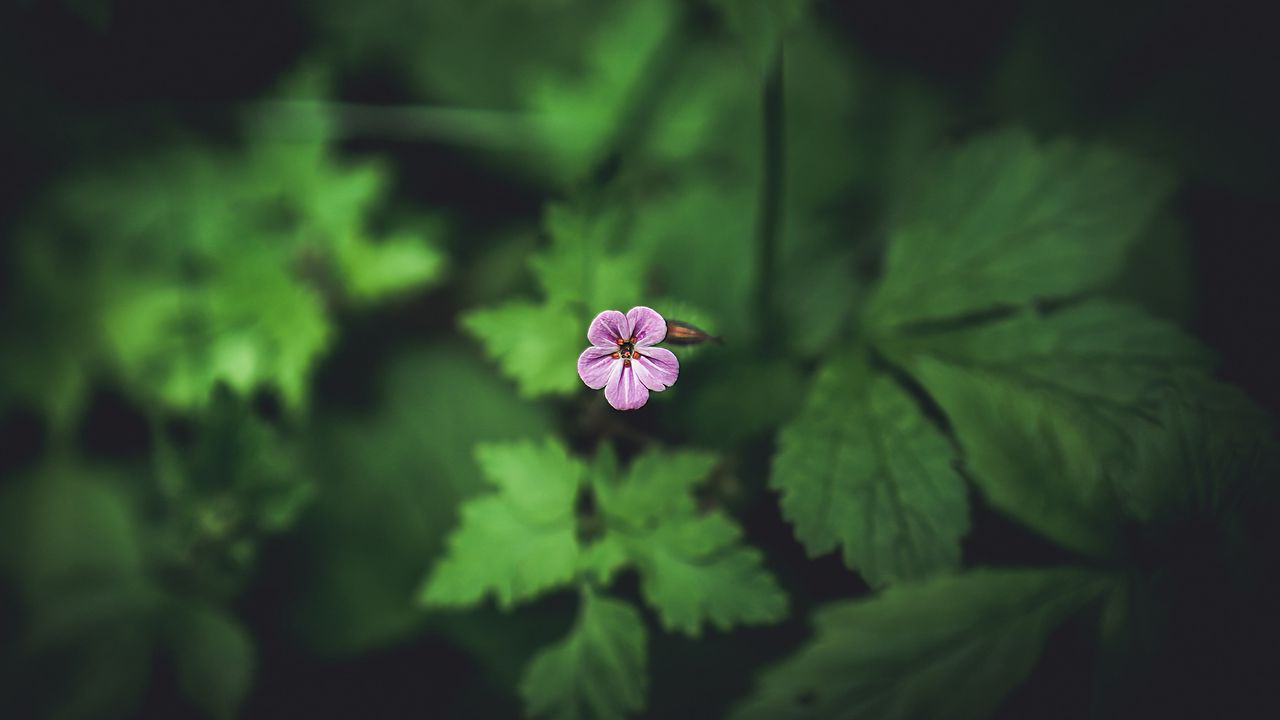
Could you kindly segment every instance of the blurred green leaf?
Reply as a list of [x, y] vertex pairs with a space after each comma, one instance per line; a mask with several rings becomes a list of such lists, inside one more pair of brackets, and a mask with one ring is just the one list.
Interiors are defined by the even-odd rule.
[[789, 29], [801, 19], [807, 10], [808, 0], [715, 0], [715, 4], [724, 16], [726, 23], [733, 33], [739, 37], [752, 60], [762, 73], [782, 46], [783, 39]]
[[822, 608], [814, 614], [815, 636], [795, 654], [763, 674], [753, 695], [732, 714], [735, 719], [872, 718], [876, 720], [945, 718], [958, 720], [988, 718], [1005, 696], [1031, 672], [1049, 635], [1064, 619], [1096, 600], [1108, 587], [1111, 578], [1091, 571], [1072, 569], [1030, 569], [1026, 570], [979, 570], [956, 576], [941, 576], [920, 584], [901, 584], [869, 599], [836, 603]]
[[25, 622], [19, 635], [0, 648], [0, 709], [53, 718], [125, 717], [132, 713], [146, 683], [152, 642], [150, 618], [159, 598], [158, 591], [149, 578], [139, 519], [118, 478], [109, 473], [65, 464], [49, 465], [7, 486], [0, 497], [0, 570], [18, 592]]
[[316, 4], [315, 16], [327, 39], [328, 54], [340, 58], [347, 67], [392, 66], [405, 75], [416, 101], [434, 103], [411, 115], [353, 123], [349, 130], [424, 137], [478, 147], [495, 160], [550, 183], [566, 186], [583, 179], [626, 132], [643, 99], [654, 64], [662, 60], [679, 14], [677, 4], [668, 0], [648, 2], [514, 2], [510, 0], [482, 0], [465, 8], [431, 3], [401, 2], [379, 9], [329, 2]]
[[[439, 276], [446, 263], [445, 255], [433, 246], [425, 244], [419, 234], [399, 233], [378, 242], [346, 244], [339, 249], [339, 265], [344, 275], [344, 283], [353, 297], [361, 301], [375, 300], [391, 294], [421, 288]], [[437, 231], [426, 236], [437, 235]]]
[[[81, 170], [58, 184], [19, 231], [17, 260], [24, 283], [20, 296], [38, 312], [24, 323], [66, 325], [76, 332], [45, 331], [33, 336], [35, 353], [68, 358], [51, 370], [34, 370], [27, 361], [13, 363], [18, 371], [30, 371], [43, 389], [60, 391], [48, 406], [59, 417], [74, 413], [85, 380], [105, 373], [118, 377], [136, 397], [184, 410], [203, 408], [216, 384], [225, 383], [243, 396], [263, 386], [276, 388], [292, 410], [303, 406], [311, 367], [333, 338], [328, 307], [350, 301], [365, 303], [390, 293], [421, 287], [439, 276], [443, 257], [429, 244], [438, 228], [425, 227], [428, 237], [400, 231], [379, 242], [368, 229], [390, 179], [385, 167], [371, 163], [353, 164], [340, 161], [329, 148], [329, 118], [317, 109], [294, 121], [307, 131], [261, 122], [250, 128], [242, 148], [234, 150], [178, 143], [106, 168]], [[321, 83], [304, 72], [280, 92], [322, 95]]]
[[605, 309], [619, 309], [624, 312], [641, 301], [644, 264], [635, 253], [617, 251], [618, 237], [624, 237], [625, 218], [620, 208], [613, 207], [594, 213], [579, 207], [553, 205], [547, 208], [544, 224], [552, 246], [530, 258], [530, 265], [550, 304], [561, 304], [591, 316]]
[[255, 663], [253, 644], [245, 629], [231, 617], [210, 607], [189, 604], [177, 605], [171, 610], [167, 630], [169, 648], [174, 660], [179, 685], [185, 695], [199, 708], [216, 720], [235, 718], [252, 685]]
[[872, 372], [862, 359], [846, 355], [827, 362], [818, 372], [801, 415], [782, 430], [770, 485], [782, 493], [781, 507], [811, 557], [842, 546], [845, 564], [861, 573], [872, 586], [922, 578], [957, 567], [960, 557], [960, 540], [969, 528], [965, 485], [955, 470], [956, 454], [949, 440], [923, 415], [916, 401], [892, 379]]
[[672, 420], [693, 439], [716, 447], [735, 448], [745, 441], [770, 433], [793, 416], [802, 404], [806, 386], [806, 379], [794, 362], [745, 357], [735, 354], [730, 362], [720, 362], [732, 351], [706, 347], [706, 360], [715, 367], [711, 371], [699, 376], [689, 375], [687, 409]]
[[787, 612], [787, 598], [773, 577], [763, 566], [763, 556], [758, 550], [741, 544], [741, 529], [723, 513], [716, 512], [700, 516], [677, 515], [660, 524], [650, 532], [624, 536], [623, 541], [641, 574], [642, 591], [646, 600], [657, 612], [665, 628], [698, 637], [705, 622], [725, 631], [736, 625], [773, 623], [783, 619]]
[[[1277, 497], [1272, 481], [1280, 472], [1280, 448], [1276, 441], [1274, 420], [1239, 389], [1199, 377], [1164, 386], [1155, 412], [1155, 422], [1134, 435], [1135, 455], [1131, 472], [1112, 478], [1125, 512], [1143, 524], [1144, 530], [1161, 542], [1173, 543], [1184, 524], [1207, 521], [1225, 526], [1237, 525], [1243, 516]], [[1236, 548], [1237, 559], [1246, 555], [1245, 548]]]
[[471, 449], [478, 443], [542, 435], [550, 419], [534, 405], [521, 401], [500, 379], [476, 361], [474, 351], [449, 346], [407, 352], [378, 373], [376, 404], [365, 412], [324, 413], [317, 417], [309, 437], [310, 472], [316, 477], [319, 492], [300, 529], [300, 539], [306, 549], [289, 618], [300, 641], [324, 655], [355, 652], [401, 639], [421, 626], [425, 618], [412, 600], [421, 584], [424, 566], [436, 557], [457, 517], [458, 503], [483, 491], [485, 485]]
[[627, 603], [594, 594], [589, 590], [583, 590], [579, 619], [568, 637], [537, 654], [530, 663], [520, 686], [528, 714], [533, 717], [548, 717], [565, 720], [625, 718], [643, 709], [647, 692], [646, 633], [639, 613]]
[[476, 448], [476, 459], [489, 482], [498, 488], [498, 492], [471, 500], [462, 505], [460, 527], [450, 536], [448, 553], [433, 570], [419, 595], [422, 602], [432, 606], [456, 606], [473, 604], [490, 592], [504, 608], [572, 579], [577, 569], [578, 549], [574, 509], [576, 496], [587, 471], [583, 463], [569, 456], [562, 445], [549, 439], [539, 445], [531, 442], [482, 445]]
[[1091, 302], [1044, 316], [1026, 313], [967, 332], [947, 333], [919, 342], [914, 359], [906, 360], [949, 419], [965, 455], [965, 464], [990, 501], [997, 507], [1068, 548], [1100, 557], [1116, 549], [1118, 510], [1114, 487], [1106, 478], [1130, 470], [1133, 450], [1130, 434], [1134, 422], [1151, 421], [1151, 407], [1161, 389], [1180, 377], [1200, 374], [1210, 359], [1201, 347], [1172, 326], [1122, 306]]
[[463, 327], [485, 347], [486, 352], [497, 360], [505, 374], [516, 381], [522, 395], [530, 397], [551, 393], [566, 393], [582, 385], [575, 371], [574, 360], [588, 344], [585, 325], [575, 313], [553, 305], [514, 301], [495, 308], [469, 311], [462, 316]]
[[1105, 148], [1084, 147], [1062, 141], [1041, 145], [1021, 131], [1008, 131], [977, 138], [944, 157], [936, 169], [922, 174], [921, 186], [901, 199], [894, 219], [884, 275], [867, 311], [872, 321], [880, 327], [955, 317], [1000, 306], [1023, 304], [1034, 300], [1069, 296], [1100, 287], [1120, 269], [1128, 252], [1171, 189], [1170, 179], [1161, 171], [1136, 158]]

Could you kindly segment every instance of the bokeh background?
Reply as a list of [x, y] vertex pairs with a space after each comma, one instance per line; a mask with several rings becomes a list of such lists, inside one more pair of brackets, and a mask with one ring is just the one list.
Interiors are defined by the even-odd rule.
[[[0, 8], [3, 176], [0, 202], [0, 715], [7, 717], [514, 717], [538, 708], [525, 673], [532, 657], [570, 632], [582, 601], [569, 583], [503, 608], [490, 597], [447, 609], [422, 602], [423, 585], [445, 556], [463, 504], [495, 490], [475, 460], [477, 444], [550, 438], [596, 469], [603, 456], [698, 450], [715, 459], [690, 498], [698, 510], [732, 519], [787, 608], [681, 633], [652, 604], [642, 563], [599, 584], [639, 611], [646, 630], [641, 701], [576, 706], [585, 717], [835, 716], [860, 717], [1082, 717], [1151, 709], [1170, 717], [1259, 717], [1274, 709], [1274, 591], [1274, 497], [1267, 414], [1280, 409], [1274, 358], [1277, 252], [1274, 38], [1256, 3], [1143, 2], [811, 3], [780, 0], [525, 0], [227, 3], [18, 0]], [[1213, 449], [1242, 481], [1224, 507], [1163, 529], [1159, 540], [1090, 555], [990, 498], [960, 416], [886, 344], [872, 351], [872, 368], [908, 388], [935, 430], [966, 464], [968, 511], [947, 569], [1082, 565], [1156, 578], [1142, 591], [1167, 600], [1137, 655], [1099, 653], [1098, 626], [1119, 621], [1085, 602], [1034, 640], [1027, 672], [992, 681], [991, 699], [971, 697], [940, 673], [902, 684], [942, 649], [898, 659], [891, 631], [864, 687], [852, 660], [813, 660], [782, 702], [760, 687], [761, 674], [810, 647], [816, 609], [877, 596], [885, 582], [838, 552], [808, 552], [777, 491], [791, 468], [776, 450], [826, 436], [819, 420], [834, 357], [864, 354], [886, 296], [895, 246], [937, 182], [996, 187], [1015, 198], [1058, 142], [1114, 153], [1077, 186], [1046, 184], [1040, 195], [1071, 226], [1077, 200], [1104, 220], [1082, 229], [1081, 282], [1059, 287], [1052, 258], [1020, 277], [1019, 300], [1105, 298], [1193, 336], [1215, 359], [1204, 375], [1239, 388], [1253, 445]], [[680, 383], [635, 413], [615, 413], [572, 373], [594, 313], [642, 303], [726, 337], [723, 345], [682, 349]], [[946, 715], [912, 704], [859, 710], [851, 700], [868, 687], [955, 701]], [[964, 175], [989, 153], [1031, 157], [1002, 180]], [[977, 293], [1003, 260], [997, 254], [959, 280]], [[915, 625], [892, 594], [880, 628]], [[977, 237], [1004, 232], [999, 213], [967, 227]], [[958, 303], [959, 329], [991, 308]], [[578, 506], [579, 531], [589, 534], [598, 515]], [[978, 622], [960, 612], [940, 637]], [[1194, 447], [1211, 431], [1195, 425], [1183, 438]], [[1082, 440], [1079, 458], [1109, 453]]]

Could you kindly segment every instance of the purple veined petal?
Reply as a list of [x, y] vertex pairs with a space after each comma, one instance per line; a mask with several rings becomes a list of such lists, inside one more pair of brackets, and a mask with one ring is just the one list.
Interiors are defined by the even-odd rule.
[[659, 392], [674, 384], [679, 374], [679, 364], [675, 355], [665, 348], [651, 347], [645, 349], [643, 355], [636, 355], [633, 359], [632, 365], [636, 376], [642, 384], [652, 391]]
[[629, 323], [630, 335], [636, 338], [635, 345], [642, 347], [652, 345], [660, 342], [666, 337], [666, 321], [661, 315], [649, 307], [639, 306], [632, 308], [627, 314], [626, 318]]
[[622, 364], [621, 360], [612, 356], [618, 346], [614, 345], [612, 350], [595, 347], [589, 347], [579, 356], [577, 368], [579, 376], [588, 387], [594, 390], [598, 390], [606, 386], [613, 366]]
[[632, 410], [643, 406], [648, 400], [649, 390], [639, 381], [634, 371], [634, 362], [631, 366], [620, 362], [616, 370], [610, 374], [605, 391], [606, 398], [610, 405], [618, 410]]
[[596, 347], [616, 349], [618, 339], [627, 339], [630, 335], [631, 325], [626, 316], [616, 310], [607, 310], [598, 314], [591, 323], [587, 335], [588, 340]]

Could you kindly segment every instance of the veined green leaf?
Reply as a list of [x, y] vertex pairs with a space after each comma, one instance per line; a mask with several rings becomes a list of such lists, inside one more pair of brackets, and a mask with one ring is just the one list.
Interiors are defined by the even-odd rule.
[[897, 204], [883, 278], [867, 310], [873, 324], [882, 327], [961, 316], [995, 307], [1024, 304], [1034, 300], [1068, 296], [1099, 287], [1121, 268], [1127, 253], [1172, 187], [1169, 177], [1143, 161], [1116, 151], [1064, 142], [1041, 144], [1022, 131], [1006, 131], [975, 139], [946, 156], [938, 168], [922, 174], [923, 183]]
[[1038, 659], [1048, 635], [1065, 619], [1100, 596], [1109, 587], [1107, 576], [1078, 569], [974, 570], [962, 575], [937, 577], [924, 583], [895, 586], [869, 599], [831, 604], [814, 613], [815, 636], [794, 655], [763, 674], [754, 695], [733, 713], [734, 720], [787, 720], [836, 718], [879, 720], [980, 720], [996, 709], [1005, 695], [1026, 678]]
[[573, 578], [577, 570], [579, 550], [573, 504], [587, 468], [556, 442], [548, 440], [540, 444], [525, 442], [477, 446], [476, 458], [487, 480], [498, 488], [498, 492], [470, 500], [462, 506], [460, 527], [449, 537], [448, 552], [432, 572], [419, 596], [429, 606], [457, 606], [473, 604], [489, 593], [505, 608]]
[[601, 720], [627, 717], [643, 709], [647, 690], [646, 651], [646, 632], [639, 613], [627, 603], [601, 596], [584, 589], [579, 617], [568, 637], [536, 655], [528, 666], [520, 687], [529, 716], [566, 720]]
[[955, 568], [960, 560], [960, 540], [969, 527], [964, 483], [953, 467], [956, 457], [951, 443], [926, 419], [913, 399], [892, 379], [871, 372], [858, 357], [838, 357], [819, 369], [802, 414], [782, 430], [770, 485], [782, 493], [782, 510], [811, 556], [841, 547], [846, 565], [857, 570], [874, 586], [923, 577]]

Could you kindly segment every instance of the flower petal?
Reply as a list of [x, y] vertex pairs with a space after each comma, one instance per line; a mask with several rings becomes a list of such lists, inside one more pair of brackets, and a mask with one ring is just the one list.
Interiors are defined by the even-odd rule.
[[639, 408], [647, 402], [649, 391], [638, 379], [634, 371], [635, 365], [627, 365], [619, 362], [620, 370], [616, 370], [610, 374], [605, 391], [606, 398], [611, 406], [618, 410], [630, 410]]
[[598, 314], [590, 325], [587, 335], [588, 340], [596, 347], [616, 349], [618, 338], [627, 339], [630, 334], [630, 324], [626, 316], [616, 310], [607, 310]]
[[595, 347], [588, 347], [579, 357], [577, 367], [579, 376], [588, 387], [594, 390], [598, 390], [606, 386], [611, 371], [614, 364], [621, 364], [621, 360], [613, 358], [611, 353], [616, 352], [616, 344], [611, 350]]
[[679, 364], [675, 355], [665, 348], [651, 347], [645, 349], [642, 355], [637, 355], [633, 360], [632, 366], [638, 379], [651, 391], [660, 392], [676, 382], [679, 372]]
[[647, 346], [661, 342], [666, 336], [666, 321], [661, 315], [649, 307], [638, 306], [632, 308], [627, 314], [626, 318], [629, 323], [630, 335], [635, 337], [637, 346]]

